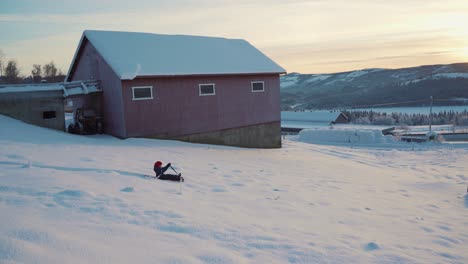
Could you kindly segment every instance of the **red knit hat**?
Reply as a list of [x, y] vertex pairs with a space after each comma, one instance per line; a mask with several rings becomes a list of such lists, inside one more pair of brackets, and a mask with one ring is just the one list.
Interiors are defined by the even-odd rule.
[[162, 163], [161, 161], [156, 161], [154, 165], [154, 166], [159, 167], [163, 164]]

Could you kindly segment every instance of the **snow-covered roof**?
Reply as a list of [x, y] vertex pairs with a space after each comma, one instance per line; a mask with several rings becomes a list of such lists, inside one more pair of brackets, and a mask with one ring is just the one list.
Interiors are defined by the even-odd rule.
[[286, 111], [282, 111], [281, 114], [281, 120], [284, 121], [295, 121], [318, 122], [329, 122], [327, 123], [334, 121], [338, 118], [341, 113], [342, 112], [336, 111], [306, 111], [300, 112]]
[[0, 87], [0, 93], [9, 93], [24, 92], [28, 92], [49, 91], [54, 91], [61, 90], [63, 89], [63, 85], [56, 83], [52, 83], [54, 84], [35, 84], [27, 85], [29, 84], [23, 85], [5, 85]]
[[[138, 76], [160, 76], [226, 74], [281, 73], [285, 73], [285, 70], [245, 40], [239, 39], [229, 39], [217, 37], [209, 37], [182, 35], [168, 35], [147, 33], [87, 30], [83, 33], [81, 45], [85, 37], [93, 45], [108, 64], [121, 79], [132, 79]], [[71, 65], [75, 64], [76, 54]], [[80, 46], [76, 51], [79, 52]]]
[[69, 85], [68, 87], [66, 83], [65, 88], [64, 98], [65, 97], [74, 95], [85, 94], [100, 92], [102, 91], [98, 86], [97, 82], [91, 83], [82, 82], [80, 85]]
[[27, 84], [5, 85], [0, 85], [0, 93], [7, 93], [30, 92], [57, 91], [63, 91], [63, 97], [72, 96], [70, 95], [86, 94], [98, 92], [102, 91], [99, 87], [98, 82], [94, 81], [77, 81], [75, 82], [56, 83], [42, 84]]

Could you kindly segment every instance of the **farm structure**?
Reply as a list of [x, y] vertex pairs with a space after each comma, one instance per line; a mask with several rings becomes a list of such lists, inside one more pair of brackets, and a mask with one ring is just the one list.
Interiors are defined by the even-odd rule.
[[101, 91], [97, 81], [80, 81], [79, 82], [63, 83], [41, 84], [5, 85], [0, 86], [0, 114], [2, 114], [22, 121], [31, 124], [43, 127], [64, 131], [66, 130], [65, 123], [65, 109], [67, 105], [77, 107], [90, 107], [95, 108], [100, 106], [100, 96]]
[[343, 124], [350, 123], [346, 115], [339, 111], [281, 111], [282, 131], [284, 132], [299, 133], [302, 129], [307, 128], [319, 126], [326, 126], [334, 124]]
[[101, 107], [105, 133], [121, 138], [138, 137], [181, 140], [191, 142], [261, 148], [281, 148], [280, 76], [285, 70], [245, 40], [181, 35], [167, 35], [131, 32], [103, 31], [86, 30], [82, 35], [66, 78], [67, 82], [89, 79], [99, 81], [102, 92], [102, 103]]

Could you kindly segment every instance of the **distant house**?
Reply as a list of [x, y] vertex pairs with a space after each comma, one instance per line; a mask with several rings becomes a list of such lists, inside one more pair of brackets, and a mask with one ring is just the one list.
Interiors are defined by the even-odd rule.
[[337, 117], [336, 117], [334, 121], [331, 122], [331, 124], [344, 124], [349, 123], [349, 119], [344, 113], [340, 112], [339, 112]]
[[283, 128], [297, 128], [299, 129], [311, 127], [335, 124], [340, 124], [349, 123], [348, 117], [340, 111], [298, 111], [296, 112], [292, 111], [285, 111], [281, 113], [282, 125]]
[[143, 33], [103, 31], [92, 31], [86, 30], [82, 36], [65, 81], [84, 80], [98, 80], [102, 89], [102, 109], [105, 132], [121, 138], [140, 137], [183, 140], [193, 142], [249, 147], [273, 148], [281, 146], [280, 123], [280, 87], [279, 76], [286, 71], [245, 40], [179, 35], [166, 35]]

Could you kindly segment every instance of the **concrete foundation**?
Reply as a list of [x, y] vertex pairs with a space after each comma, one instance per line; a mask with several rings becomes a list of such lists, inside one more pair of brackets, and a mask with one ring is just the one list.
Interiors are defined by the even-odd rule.
[[173, 137], [169, 137], [166, 135], [161, 135], [147, 136], [147, 138], [166, 139], [171, 139], [195, 143], [199, 143], [219, 145], [233, 146], [249, 148], [281, 148], [281, 122], [274, 122], [272, 123], [262, 124], [237, 128], [227, 129], [218, 131]]
[[0, 114], [8, 116], [25, 122], [31, 124], [43, 127], [64, 131], [65, 129], [64, 109], [63, 100], [63, 93], [60, 91], [48, 91], [26, 92], [18, 92], [2, 93], [0, 97]]

